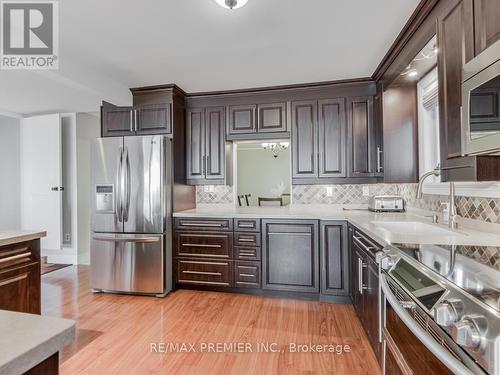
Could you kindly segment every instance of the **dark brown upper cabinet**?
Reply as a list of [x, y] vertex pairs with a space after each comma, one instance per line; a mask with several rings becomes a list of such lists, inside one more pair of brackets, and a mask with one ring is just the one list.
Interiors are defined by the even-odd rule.
[[374, 150], [375, 140], [375, 136], [373, 122], [373, 96], [366, 97], [348, 98], [347, 105], [349, 137], [350, 159], [349, 177], [369, 177], [374, 175], [375, 171], [372, 154]]
[[120, 107], [104, 101], [101, 108], [101, 133], [103, 137], [114, 136], [123, 136], [134, 135], [134, 115], [132, 107]]
[[286, 103], [272, 103], [270, 104], [260, 104], [257, 106], [258, 116], [258, 133], [279, 132], [287, 132], [286, 109]]
[[346, 158], [346, 129], [345, 106], [345, 100], [342, 98], [336, 99], [320, 100], [318, 104], [319, 134], [318, 141], [319, 163], [319, 177], [346, 177], [346, 172], [345, 164]]
[[317, 115], [318, 104], [316, 100], [310, 101], [300, 101], [292, 103], [292, 179], [303, 178], [318, 178], [318, 113]]
[[229, 106], [229, 115], [228, 128], [227, 135], [257, 133], [256, 109], [256, 105], [239, 105], [235, 106]]
[[[133, 96], [133, 107], [118, 107], [109, 103], [103, 102], [102, 109], [102, 136], [154, 135], [158, 134], [173, 135], [173, 127], [174, 117], [180, 123], [184, 123], [184, 92], [174, 85], [159, 86], [131, 89]], [[174, 108], [176, 113], [174, 116]]]
[[233, 105], [229, 106], [228, 115], [227, 138], [232, 140], [247, 139], [264, 139], [273, 136], [278, 136], [288, 137], [287, 114], [287, 107], [285, 102], [280, 102], [276, 103], [269, 103], [245, 105]]
[[228, 182], [228, 175], [226, 167], [228, 158], [226, 154], [229, 145], [226, 145], [225, 138], [225, 111], [224, 107], [211, 107], [207, 108], [187, 109], [186, 132], [186, 147], [187, 179], [188, 183], [196, 185], [211, 184], [223, 184]]
[[475, 55], [479, 55], [483, 51], [498, 40], [500, 39], [500, 2], [497, 0], [473, 0], [474, 27], [475, 47]]
[[136, 133], [141, 135], [154, 134], [172, 134], [171, 113], [171, 107], [169, 103], [164, 103], [162, 104], [145, 104], [134, 107], [136, 126]]
[[441, 176], [443, 181], [491, 181], [500, 179], [499, 156], [462, 156], [462, 132], [461, 125], [462, 87], [462, 70], [464, 63], [470, 60], [474, 55], [474, 38], [476, 42], [476, 53], [478, 48], [477, 41], [484, 39], [484, 43], [479, 45], [479, 50], [486, 48], [495, 38], [494, 28], [499, 26], [491, 23], [491, 15], [484, 15], [477, 19], [477, 12], [487, 10], [498, 13], [500, 7], [492, 2], [485, 1], [455, 0], [438, 18], [438, 28], [437, 32], [439, 49], [438, 58], [439, 90], [440, 141], [441, 151], [441, 166], [444, 170]]

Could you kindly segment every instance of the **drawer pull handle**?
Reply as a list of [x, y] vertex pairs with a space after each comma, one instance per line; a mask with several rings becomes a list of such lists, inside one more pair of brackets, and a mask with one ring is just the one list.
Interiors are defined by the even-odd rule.
[[240, 224], [242, 223], [238, 224], [238, 227], [241, 228], [255, 228], [255, 225], [253, 224]]
[[5, 280], [2, 282], [0, 282], [0, 286], [8, 285], [9, 284], [26, 279], [28, 276], [28, 274], [24, 274], [19, 276]]
[[240, 276], [245, 277], [254, 277], [257, 276], [253, 274], [241, 273]]
[[193, 261], [180, 261], [180, 263], [185, 264], [193, 264], [210, 265], [215, 265], [226, 266], [229, 264], [225, 263], [219, 263], [211, 262]]
[[[181, 255], [186, 256], [201, 257], [220, 258], [229, 258], [229, 256], [227, 255], [208, 254], [190, 253], [182, 252], [178, 254]], [[209, 264], [208, 262], [207, 264]]]
[[224, 225], [220, 223], [181, 223], [181, 226], [196, 227], [221, 227]]
[[287, 232], [270, 232], [267, 234], [272, 235], [278, 235], [295, 236], [312, 236], [312, 233], [308, 232], [299, 233]]
[[256, 242], [256, 240], [255, 239], [243, 238], [239, 238], [238, 241], [241, 242]]
[[223, 246], [219, 245], [201, 244], [197, 244], [185, 243], [187, 244], [182, 244], [183, 247], [193, 247], [210, 248], [220, 248]]
[[217, 276], [222, 276], [222, 273], [218, 272], [211, 272], [193, 271], [182, 271], [183, 273], [188, 274], [202, 275]]
[[31, 253], [29, 252], [25, 253], [20, 254], [0, 259], [0, 263], [4, 263], [10, 261], [20, 259], [31, 256]]

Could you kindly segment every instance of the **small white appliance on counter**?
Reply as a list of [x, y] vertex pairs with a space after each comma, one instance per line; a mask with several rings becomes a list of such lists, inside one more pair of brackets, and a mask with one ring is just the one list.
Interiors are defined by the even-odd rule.
[[405, 212], [405, 200], [401, 196], [389, 195], [379, 195], [377, 196], [372, 196], [369, 200], [368, 209], [373, 212]]

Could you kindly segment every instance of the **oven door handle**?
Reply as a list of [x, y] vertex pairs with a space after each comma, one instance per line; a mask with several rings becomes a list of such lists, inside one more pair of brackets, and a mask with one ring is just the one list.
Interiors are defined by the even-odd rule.
[[390, 289], [386, 280], [387, 276], [384, 274], [380, 274], [380, 285], [386, 299], [399, 317], [415, 336], [446, 366], [454, 373], [461, 374], [474, 375], [474, 373], [461, 362], [452, 355], [438, 343], [412, 319], [409, 313], [401, 305]]

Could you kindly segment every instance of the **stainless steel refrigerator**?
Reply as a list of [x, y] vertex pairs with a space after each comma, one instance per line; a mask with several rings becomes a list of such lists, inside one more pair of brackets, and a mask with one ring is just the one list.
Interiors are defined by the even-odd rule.
[[172, 151], [171, 140], [163, 136], [135, 136], [133, 137], [113, 137], [97, 139], [93, 146], [91, 158], [92, 192], [92, 205], [91, 226], [92, 230], [91, 249], [91, 287], [95, 292], [104, 291], [165, 296], [172, 288], [171, 222], [172, 202]]

